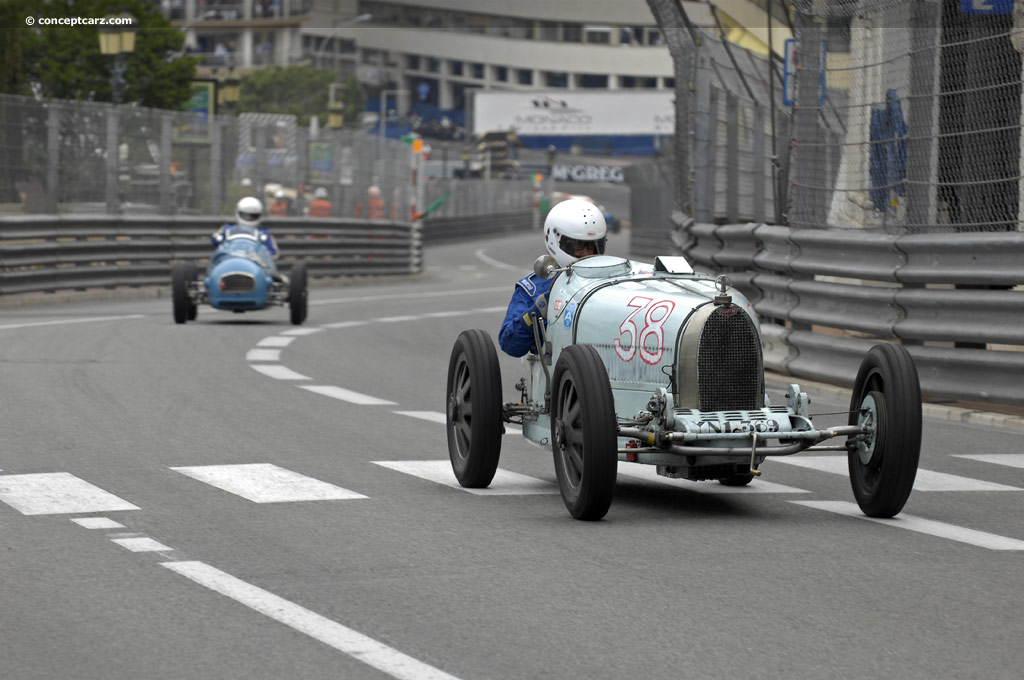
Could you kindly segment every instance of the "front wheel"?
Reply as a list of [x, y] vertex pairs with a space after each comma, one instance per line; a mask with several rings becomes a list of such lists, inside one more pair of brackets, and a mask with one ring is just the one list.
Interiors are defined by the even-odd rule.
[[552, 446], [556, 473], [563, 502], [573, 517], [582, 520], [599, 520], [605, 516], [612, 502], [617, 470], [617, 423], [612, 392], [605, 367], [596, 350], [588, 345], [570, 345], [562, 351], [555, 368], [552, 383], [554, 388], [551, 412]]
[[446, 421], [448, 448], [453, 471], [461, 486], [469, 488], [485, 488], [490, 484], [497, 470], [503, 431], [502, 416], [500, 367], [493, 341], [487, 333], [479, 329], [465, 330], [459, 335], [453, 347], [448, 370], [446, 396]]
[[288, 299], [290, 315], [290, 320], [293, 325], [301, 325], [306, 319], [308, 312], [307, 274], [305, 264], [300, 262], [294, 265], [290, 273]]
[[851, 397], [849, 425], [869, 426], [873, 431], [867, 435], [849, 440], [847, 444], [851, 486], [858, 505], [867, 516], [881, 518], [893, 517], [902, 510], [912, 490], [919, 461], [922, 429], [922, 413], [920, 389], [917, 371], [909, 352], [901, 345], [881, 344], [871, 348], [861, 363]]
[[172, 293], [173, 315], [175, 323], [184, 324], [190, 317], [194, 320], [195, 314], [190, 310], [196, 305], [190, 298], [188, 289], [190, 268], [188, 264], [179, 263], [172, 266]]

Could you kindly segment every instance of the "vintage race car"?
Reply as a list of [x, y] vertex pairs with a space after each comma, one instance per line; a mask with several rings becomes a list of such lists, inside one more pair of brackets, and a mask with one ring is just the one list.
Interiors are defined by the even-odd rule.
[[306, 319], [308, 307], [307, 276], [304, 264], [300, 262], [293, 265], [287, 277], [280, 274], [271, 254], [255, 230], [238, 229], [218, 245], [210, 261], [204, 278], [199, 281], [195, 263], [177, 263], [172, 268], [172, 290], [173, 316], [176, 323], [182, 324], [197, 318], [198, 304], [205, 303], [217, 309], [241, 312], [262, 309], [271, 305], [289, 305], [291, 324], [300, 325]]
[[[846, 450], [853, 493], [861, 510], [870, 517], [891, 517], [900, 512], [910, 494], [917, 471], [922, 430], [920, 389], [915, 364], [903, 346], [879, 343], [864, 356], [855, 382], [847, 424], [818, 430], [811, 421], [808, 396], [795, 384], [790, 385], [783, 404], [772, 404], [766, 392], [759, 322], [751, 304], [725, 277], [696, 274], [682, 257], [658, 257], [651, 265], [605, 255], [586, 257], [561, 270], [549, 255], [539, 258], [533, 271], [543, 278], [557, 277], [550, 290], [545, 323], [534, 317], [535, 346], [542, 349], [523, 358], [523, 374], [514, 387], [522, 394], [519, 402], [502, 403], [500, 368], [491, 335], [479, 329], [462, 331], [453, 346], [447, 377], [446, 408], [448, 447], [454, 473], [462, 487], [488, 487], [496, 473], [505, 423], [521, 424], [525, 439], [551, 449], [562, 499], [573, 518], [588, 520], [602, 519], [611, 505], [619, 462], [654, 465], [659, 475], [696, 481], [713, 480], [733, 486], [749, 484], [766, 458], [813, 450]], [[841, 443], [822, 446], [825, 439], [846, 438]]]

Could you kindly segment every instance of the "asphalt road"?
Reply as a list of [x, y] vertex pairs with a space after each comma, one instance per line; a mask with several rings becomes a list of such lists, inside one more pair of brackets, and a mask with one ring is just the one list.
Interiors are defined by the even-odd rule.
[[[764, 476], [745, 489], [628, 476], [642, 466], [622, 464], [615, 500], [605, 521], [572, 521], [557, 494], [551, 455], [508, 433], [501, 453], [503, 475], [490, 493], [471, 494], [452, 485], [443, 424], [445, 378], [452, 342], [464, 328], [483, 328], [495, 336], [513, 285], [539, 252], [539, 239], [518, 237], [428, 249], [426, 274], [416, 279], [312, 289], [309, 321], [296, 330], [282, 308], [235, 316], [201, 307], [196, 323], [173, 325], [169, 299], [22, 307], [0, 311], [0, 550], [0, 674], [5, 680], [82, 679], [573, 678], [923, 678], [1021, 678], [1024, 632], [1024, 448], [1017, 433], [926, 419], [919, 482], [900, 518], [881, 523], [846, 514], [854, 501], [840, 459], [808, 454], [764, 463]], [[505, 394], [511, 400], [520, 362], [502, 357]], [[812, 413], [839, 412], [846, 403], [813, 393]]]

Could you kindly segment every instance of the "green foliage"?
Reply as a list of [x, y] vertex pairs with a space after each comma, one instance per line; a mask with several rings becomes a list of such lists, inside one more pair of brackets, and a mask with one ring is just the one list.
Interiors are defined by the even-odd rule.
[[170, 58], [182, 49], [184, 35], [159, 14], [156, 3], [145, 0], [13, 0], [18, 18], [14, 24], [4, 21], [4, 37], [21, 48], [21, 74], [15, 85], [19, 94], [35, 91], [43, 97], [75, 100], [112, 101], [114, 92], [110, 81], [115, 58], [102, 55], [99, 50], [98, 26], [25, 25], [25, 16], [53, 18], [64, 17], [100, 17], [128, 12], [136, 19], [135, 52], [123, 56], [126, 84], [120, 100], [124, 103], [135, 102], [145, 107], [175, 109], [190, 98], [196, 62], [190, 57]]
[[[292, 114], [297, 116], [300, 125], [307, 125], [313, 115], [317, 115], [322, 125], [327, 123], [329, 88], [335, 77], [333, 73], [316, 70], [308, 66], [296, 66], [284, 67], [277, 66], [255, 70], [243, 77], [240, 88], [239, 110], [243, 112]], [[344, 89], [344, 96], [356, 97], [348, 92], [352, 86], [362, 95], [361, 88], [354, 78], [349, 78]], [[346, 99], [346, 121], [351, 120]], [[358, 103], [360, 112], [363, 104]]]
[[344, 116], [345, 124], [349, 126], [354, 126], [358, 125], [359, 116], [365, 109], [366, 98], [364, 90], [354, 76], [348, 76], [344, 82], [344, 87], [342, 88], [341, 97], [344, 107]]

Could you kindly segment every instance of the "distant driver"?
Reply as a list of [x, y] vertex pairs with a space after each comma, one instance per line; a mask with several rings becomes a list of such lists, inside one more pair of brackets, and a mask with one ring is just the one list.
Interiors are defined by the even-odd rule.
[[[566, 267], [579, 258], [604, 253], [607, 233], [605, 218], [596, 205], [581, 199], [570, 199], [557, 204], [549, 211], [544, 224], [544, 238], [546, 251], [555, 259], [559, 267]], [[498, 336], [499, 346], [508, 354], [514, 357], [520, 357], [530, 352], [537, 352], [530, 313], [535, 311], [541, 320], [546, 323], [545, 309], [547, 302], [547, 295], [555, 278], [542, 279], [531, 273], [517, 282]]]
[[235, 214], [236, 223], [226, 223], [211, 236], [211, 242], [216, 248], [234, 233], [256, 233], [261, 243], [265, 245], [272, 256], [276, 258], [278, 253], [276, 241], [268, 229], [260, 225], [263, 212], [263, 206], [260, 200], [254, 197], [244, 197], [237, 202]]

